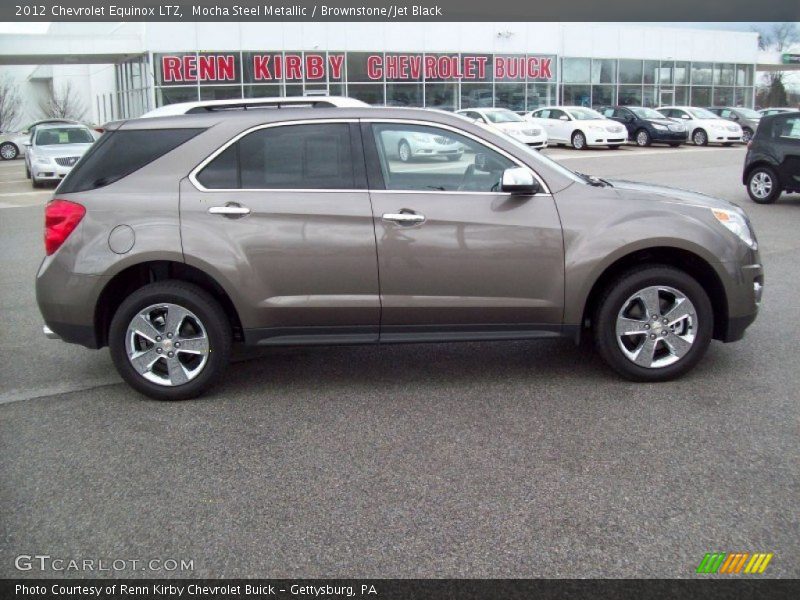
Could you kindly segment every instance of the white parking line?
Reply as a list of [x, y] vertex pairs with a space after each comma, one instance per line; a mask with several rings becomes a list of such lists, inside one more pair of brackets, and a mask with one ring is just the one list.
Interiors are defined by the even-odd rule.
[[48, 195], [54, 193], [51, 191], [44, 190], [42, 191], [18, 192], [0, 193], [0, 197], [24, 196]]

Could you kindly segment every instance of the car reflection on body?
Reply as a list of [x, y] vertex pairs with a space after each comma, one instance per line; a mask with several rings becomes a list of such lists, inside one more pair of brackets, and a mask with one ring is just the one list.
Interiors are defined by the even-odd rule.
[[421, 131], [398, 131], [384, 131], [383, 146], [390, 152], [394, 151], [394, 155], [387, 158], [396, 158], [405, 163], [418, 159], [444, 157], [449, 161], [460, 161], [464, 152], [463, 145], [452, 138], [442, 135], [434, 135]]
[[547, 146], [548, 136], [543, 127], [530, 123], [517, 113], [504, 108], [471, 108], [456, 111], [456, 114], [466, 117], [491, 130], [498, 130], [510, 136], [520, 142], [534, 148], [543, 148]]

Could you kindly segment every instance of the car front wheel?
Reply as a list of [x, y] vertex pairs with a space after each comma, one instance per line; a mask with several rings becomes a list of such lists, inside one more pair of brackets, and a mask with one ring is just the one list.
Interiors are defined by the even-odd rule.
[[398, 154], [400, 161], [405, 163], [410, 161], [412, 156], [411, 148], [407, 141], [404, 140], [399, 143], [398, 149]]
[[19, 151], [18, 147], [14, 143], [6, 142], [0, 145], [0, 157], [4, 160], [12, 160], [18, 157]]
[[708, 296], [700, 284], [685, 272], [671, 267], [654, 265], [637, 268], [626, 272], [607, 288], [600, 301], [593, 322], [596, 347], [605, 361], [622, 376], [633, 381], [655, 382], [669, 380], [688, 372], [702, 358], [711, 340], [713, 329], [713, 312]]
[[571, 141], [573, 148], [580, 150], [586, 149], [586, 139], [584, 133], [577, 131], [572, 134]]
[[755, 169], [748, 176], [747, 188], [750, 198], [755, 202], [761, 204], [770, 204], [775, 202], [780, 195], [781, 191], [776, 172], [771, 168], [762, 166]]
[[149, 284], [137, 290], [122, 303], [114, 315], [109, 331], [109, 346], [112, 359], [122, 378], [132, 387], [143, 394], [157, 400], [184, 400], [198, 396], [215, 382], [228, 364], [232, 340], [230, 323], [218, 302], [198, 286], [179, 281], [166, 281]]
[[692, 138], [694, 144], [698, 146], [706, 146], [708, 143], [708, 137], [705, 131], [700, 128], [693, 133]]
[[651, 139], [650, 135], [646, 129], [642, 129], [637, 132], [635, 137], [637, 145], [641, 147], [646, 147], [651, 145]]

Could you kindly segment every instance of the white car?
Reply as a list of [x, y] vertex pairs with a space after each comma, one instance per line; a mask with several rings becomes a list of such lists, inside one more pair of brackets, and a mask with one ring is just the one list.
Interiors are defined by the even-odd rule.
[[430, 159], [443, 157], [452, 162], [460, 161], [464, 153], [464, 146], [455, 140], [443, 135], [434, 135], [422, 129], [416, 131], [411, 127], [406, 128], [386, 130], [381, 132], [382, 147], [390, 154], [389, 159], [398, 159], [402, 162], [407, 163], [416, 159]]
[[140, 116], [140, 118], [147, 118], [199, 113], [226, 110], [243, 110], [259, 108], [308, 107], [364, 107], [369, 105], [362, 101], [353, 98], [337, 96], [293, 96], [285, 97], [241, 98], [220, 100], [198, 101], [170, 104], [152, 110]]
[[681, 106], [667, 106], [656, 109], [664, 116], [684, 124], [689, 132], [689, 137], [696, 146], [704, 146], [710, 143], [718, 143], [727, 146], [743, 142], [743, 130], [739, 125], [731, 121], [724, 119], [704, 108]]
[[516, 113], [504, 108], [471, 108], [455, 111], [460, 115], [470, 119], [490, 130], [498, 130], [533, 148], [543, 148], [547, 146], [548, 136], [543, 127], [532, 124]]
[[626, 127], [589, 108], [574, 106], [541, 107], [528, 113], [525, 117], [531, 122], [542, 125], [546, 130], [550, 143], [568, 144], [577, 149], [584, 149], [591, 146], [607, 146], [613, 148], [617, 148], [628, 141], [628, 135]]
[[92, 131], [88, 127], [78, 124], [63, 124], [59, 125], [41, 125], [37, 126], [27, 146], [27, 150], [25, 154], [26, 176], [32, 180], [33, 187], [37, 188], [48, 182], [57, 182], [64, 178], [95, 141], [95, 137]]

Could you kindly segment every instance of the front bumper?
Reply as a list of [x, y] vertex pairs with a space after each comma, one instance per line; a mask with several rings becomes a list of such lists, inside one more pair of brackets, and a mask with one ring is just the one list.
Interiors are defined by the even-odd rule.
[[725, 342], [734, 342], [742, 339], [747, 328], [755, 321], [761, 304], [764, 287], [764, 273], [763, 266], [759, 263], [743, 265], [732, 263], [722, 263], [725, 269], [731, 277], [726, 286], [726, 293], [728, 300], [728, 318], [724, 330], [715, 330], [715, 337]]
[[686, 142], [688, 138], [688, 131], [678, 132], [668, 131], [661, 131], [656, 129], [651, 132], [651, 142]]
[[534, 148], [543, 148], [547, 146], [547, 137], [543, 135], [537, 136], [532, 136], [521, 134], [508, 134], [512, 137], [519, 142], [520, 142]]
[[626, 133], [589, 132], [585, 135], [586, 139], [587, 145], [591, 146], [598, 145], [611, 145], [624, 144], [628, 142], [628, 137]]
[[53, 161], [51, 164], [44, 165], [34, 163], [32, 168], [30, 169], [33, 176], [35, 177], [37, 181], [59, 181], [65, 177], [72, 170], [72, 166], [67, 167], [59, 165]]
[[417, 157], [453, 156], [461, 156], [463, 153], [463, 147], [459, 144], [448, 145], [430, 144], [416, 142], [411, 146], [412, 156]]

